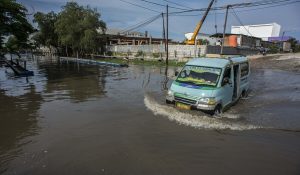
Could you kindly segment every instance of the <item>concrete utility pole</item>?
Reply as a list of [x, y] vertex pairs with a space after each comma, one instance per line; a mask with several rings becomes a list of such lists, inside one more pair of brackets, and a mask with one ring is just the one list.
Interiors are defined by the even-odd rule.
[[226, 7], [225, 22], [224, 21], [223, 35], [222, 39], [221, 52], [220, 54], [223, 55], [224, 44], [225, 40], [225, 34], [227, 23], [228, 11], [231, 6], [232, 5], [227, 5]]
[[164, 46], [164, 50], [166, 54], [166, 39], [165, 26], [165, 18], [164, 13], [162, 13], [163, 27], [163, 34]]
[[223, 36], [221, 48], [221, 54], [220, 52], [221, 56], [223, 54], [224, 46], [225, 38], [225, 34], [227, 22], [227, 20], [229, 8], [231, 8], [250, 5], [253, 3], [239, 3], [237, 4], [230, 4], [226, 6], [226, 12], [224, 26], [223, 32]]
[[166, 10], [166, 44], [167, 42], [166, 47], [166, 63], [168, 66], [168, 56], [169, 58], [168, 49], [168, 41], [169, 37], [168, 36], [169, 31], [168, 28], [169, 28], [168, 24], [169, 26], [168, 21], [168, 14], [169, 16], [168, 11], [168, 5], [167, 3]]
[[197, 57], [197, 36], [196, 36], [194, 44], [194, 56]]

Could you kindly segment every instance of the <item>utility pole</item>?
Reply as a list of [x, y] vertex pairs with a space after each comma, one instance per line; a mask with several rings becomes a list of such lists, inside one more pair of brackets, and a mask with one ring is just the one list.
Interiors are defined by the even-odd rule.
[[194, 56], [197, 57], [197, 35], [195, 39], [194, 42], [195, 40], [194, 45]]
[[164, 13], [162, 13], [163, 27], [163, 34], [164, 46], [164, 50], [166, 54], [166, 39], [165, 26], [165, 18]]
[[225, 35], [226, 27], [227, 23], [228, 11], [231, 6], [232, 5], [227, 5], [226, 7], [225, 22], [224, 21], [223, 35], [221, 49], [221, 53], [219, 54], [223, 55], [224, 44], [225, 40]]
[[169, 58], [168, 49], [168, 42], [169, 36], [168, 35], [169, 31], [168, 28], [169, 28], [168, 24], [169, 26], [168, 21], [168, 15], [169, 17], [168, 10], [168, 5], [167, 3], [166, 10], [166, 65], [168, 65], [168, 56]]
[[280, 51], [282, 49], [283, 52], [284, 41], [283, 43], [283, 38], [285, 34], [286, 31], [283, 31], [281, 38], [280, 45], [281, 46]]

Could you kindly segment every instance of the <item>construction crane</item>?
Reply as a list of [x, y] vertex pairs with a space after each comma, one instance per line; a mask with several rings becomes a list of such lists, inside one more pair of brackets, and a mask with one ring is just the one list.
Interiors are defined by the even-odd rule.
[[189, 33], [185, 34], [185, 36], [187, 39], [185, 43], [188, 45], [194, 45], [195, 43], [196, 38], [206, 18], [215, 0], [212, 0], [209, 5], [205, 13], [202, 18], [197, 25], [193, 33]]

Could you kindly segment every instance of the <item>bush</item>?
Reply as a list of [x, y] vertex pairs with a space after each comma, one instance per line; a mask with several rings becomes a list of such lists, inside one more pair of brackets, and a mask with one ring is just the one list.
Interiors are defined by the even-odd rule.
[[269, 51], [268, 52], [272, 54], [278, 53], [279, 51], [279, 47], [276, 45], [272, 45], [269, 47]]
[[296, 45], [294, 50], [292, 51], [295, 52], [300, 52], [300, 44], [298, 45]]
[[143, 55], [143, 51], [139, 50], [135, 56], [136, 57], [144, 56]]
[[159, 58], [160, 57], [160, 53], [152, 53], [152, 56], [155, 58]]
[[133, 55], [132, 54], [132, 53], [129, 49], [127, 52], [127, 56]]
[[113, 52], [109, 51], [108, 52], [107, 50], [106, 55], [111, 56], [113, 55]]

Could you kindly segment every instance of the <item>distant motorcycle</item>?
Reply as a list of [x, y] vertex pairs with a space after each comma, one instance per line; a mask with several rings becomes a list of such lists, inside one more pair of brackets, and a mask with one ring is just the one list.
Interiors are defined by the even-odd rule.
[[266, 52], [266, 49], [265, 48], [261, 48], [260, 52], [264, 57], [267, 53]]

